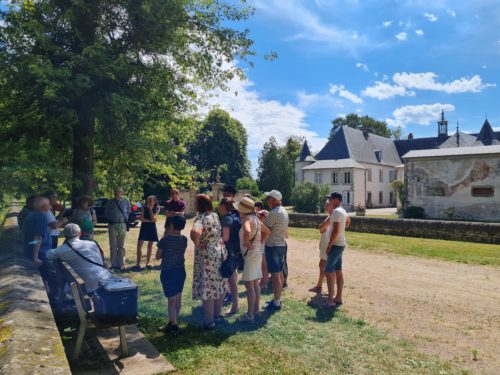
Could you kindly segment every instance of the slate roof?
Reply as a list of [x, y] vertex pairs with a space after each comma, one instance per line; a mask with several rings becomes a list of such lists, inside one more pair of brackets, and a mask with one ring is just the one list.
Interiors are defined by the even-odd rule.
[[301, 151], [297, 161], [310, 161], [314, 160], [314, 159], [307, 143], [307, 141], [304, 141], [304, 143], [301, 149]]
[[[477, 137], [470, 134], [464, 133], [459, 131], [458, 134], [458, 141], [459, 147], [470, 147], [475, 145]], [[457, 133], [455, 133], [455, 134], [451, 136], [444, 142], [438, 147], [440, 148], [453, 148], [457, 147]]]
[[496, 154], [500, 154], [500, 145], [496, 145], [487, 147], [483, 146], [452, 148], [437, 149], [425, 150], [419, 150], [411, 151], [404, 155], [403, 158], [406, 159], [418, 158], [435, 157], [462, 156], [473, 155]]
[[490, 145], [492, 144], [494, 139], [495, 139], [495, 135], [493, 130], [488, 120], [486, 119], [478, 135], [476, 141], [481, 142], [485, 145]]
[[415, 150], [422, 150], [433, 149], [437, 148], [449, 138], [449, 137], [445, 138], [443, 142], [443, 140], [439, 140], [438, 137], [427, 137], [425, 138], [419, 138], [399, 140], [395, 140], [394, 143], [400, 157], [401, 157], [410, 151]]
[[[364, 135], [363, 131], [345, 126], [341, 126], [336, 129], [332, 138], [315, 157], [316, 160], [328, 160], [351, 159], [357, 162], [361, 162], [393, 166], [401, 164], [400, 157], [392, 139], [379, 136], [370, 133], [366, 139]], [[378, 161], [375, 151], [381, 151], [381, 162]]]
[[352, 168], [367, 169], [353, 159], [341, 159], [339, 160], [320, 160], [302, 168], [304, 170], [328, 169]]

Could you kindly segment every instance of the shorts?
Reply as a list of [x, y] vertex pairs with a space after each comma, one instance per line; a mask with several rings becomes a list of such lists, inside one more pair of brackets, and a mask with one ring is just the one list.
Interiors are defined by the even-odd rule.
[[283, 271], [285, 254], [286, 246], [265, 246], [265, 252], [267, 267], [269, 273], [277, 273]]
[[165, 297], [170, 298], [168, 297], [173, 297], [178, 294], [182, 292], [184, 284], [186, 277], [186, 272], [184, 267], [180, 268], [176, 268], [169, 270], [162, 270], [161, 272], [160, 279], [162, 284]]
[[345, 246], [339, 246], [333, 245], [327, 259], [324, 271], [326, 273], [331, 273], [337, 271], [341, 271], [342, 269], [342, 255], [345, 248]]
[[262, 278], [262, 256], [260, 253], [258, 256], [252, 255], [253, 256], [248, 256], [244, 258], [244, 264], [242, 278], [243, 281], [252, 281], [257, 280]]

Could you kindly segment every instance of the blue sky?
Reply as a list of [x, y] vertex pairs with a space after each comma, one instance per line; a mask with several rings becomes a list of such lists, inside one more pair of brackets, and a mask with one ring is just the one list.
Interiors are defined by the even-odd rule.
[[313, 0], [248, 0], [249, 4], [256, 8], [255, 15], [243, 25], [251, 30], [250, 36], [255, 42], [255, 49], [261, 56], [268, 51], [276, 51], [279, 59], [270, 62], [255, 58], [255, 67], [247, 70], [247, 81], [232, 80], [229, 93], [221, 93], [209, 102], [221, 107], [243, 122], [249, 133], [250, 157], [255, 168], [258, 153], [263, 143], [273, 134], [280, 142], [289, 135], [306, 136], [314, 151], [319, 151], [328, 135], [333, 118], [354, 112], [385, 120], [392, 126], [403, 126], [405, 135], [411, 132], [417, 137], [436, 135], [439, 112], [444, 108], [449, 124], [449, 133], [454, 132], [458, 120], [461, 131], [474, 132], [479, 130], [487, 113], [491, 125], [500, 129], [499, 91], [500, 87], [500, 2], [491, 0], [473, 1], [420, 0], [414, 1]]

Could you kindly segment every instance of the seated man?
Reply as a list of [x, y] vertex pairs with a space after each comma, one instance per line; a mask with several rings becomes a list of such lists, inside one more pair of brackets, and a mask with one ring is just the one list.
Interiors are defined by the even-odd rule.
[[99, 281], [105, 280], [112, 277], [111, 272], [104, 268], [104, 261], [99, 249], [95, 242], [92, 241], [80, 240], [81, 230], [77, 224], [67, 224], [63, 232], [66, 241], [60, 246], [47, 252], [47, 260], [60, 260], [68, 263], [84, 281], [88, 292], [91, 292], [97, 289]]

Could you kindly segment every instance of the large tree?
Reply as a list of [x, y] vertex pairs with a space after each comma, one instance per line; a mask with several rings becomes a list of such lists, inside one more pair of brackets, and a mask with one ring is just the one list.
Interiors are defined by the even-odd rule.
[[249, 161], [247, 157], [247, 134], [243, 125], [224, 111], [219, 109], [216, 109], [209, 112], [198, 131], [194, 141], [189, 147], [188, 160], [200, 170], [208, 171], [208, 182], [213, 182], [217, 180], [230, 184], [234, 186], [239, 178], [244, 177], [249, 175]]
[[338, 117], [331, 121], [333, 126], [330, 132], [329, 138], [331, 139], [333, 135], [334, 130], [339, 126], [346, 126], [357, 129], [361, 129], [366, 128], [372, 133], [380, 136], [389, 138], [394, 136], [397, 134], [397, 130], [391, 130], [388, 126], [387, 122], [378, 120], [366, 115], [364, 116], [360, 116], [354, 112], [343, 117]]
[[288, 144], [282, 147], [279, 147], [274, 137], [271, 137], [268, 142], [265, 143], [259, 155], [257, 172], [258, 176], [258, 183], [260, 191], [269, 191], [274, 189], [278, 190], [282, 193], [284, 203], [287, 204], [290, 202], [291, 193], [294, 185], [294, 164], [291, 162], [292, 154], [288, 148]]
[[178, 155], [185, 153], [185, 138], [192, 135], [192, 124], [180, 113], [188, 113], [198, 93], [222, 85], [241, 70], [231, 63], [236, 59], [245, 60], [252, 43], [247, 37], [247, 30], [240, 31], [234, 28], [234, 22], [246, 19], [252, 10], [227, 4], [223, 1], [187, 0], [101, 0], [67, 1], [62, 0], [14, 1], [1, 13], [0, 52], [1, 137], [6, 156], [0, 164], [2, 171], [16, 168], [17, 155], [47, 167], [42, 174], [69, 176], [62, 183], [71, 181], [72, 195], [93, 194], [96, 187], [96, 176], [118, 183], [141, 174], [166, 175], [179, 183], [189, 184], [195, 173]]

